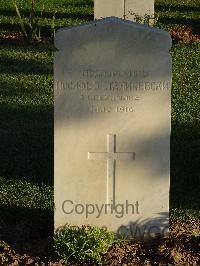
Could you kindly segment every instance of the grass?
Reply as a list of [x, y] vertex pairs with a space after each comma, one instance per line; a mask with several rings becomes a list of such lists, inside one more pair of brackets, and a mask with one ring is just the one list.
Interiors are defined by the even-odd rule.
[[0, 93], [1, 115], [0, 128], [1, 140], [0, 147], [1, 153], [0, 172], [0, 176], [5, 177], [19, 178], [24, 177], [28, 178], [35, 182], [45, 182], [49, 184], [53, 182], [53, 149], [52, 145], [53, 137], [53, 94], [52, 87], [53, 83], [52, 70], [52, 51], [49, 49], [38, 49], [34, 47], [2, 47], [0, 53]]
[[23, 208], [42, 209], [53, 210], [52, 191], [51, 186], [49, 186], [42, 184], [34, 184], [31, 182], [26, 180], [26, 178], [18, 180], [14, 180], [5, 178], [0, 178], [1, 196], [1, 204], [5, 206], [13, 206]]
[[[50, 33], [53, 22], [53, 16], [55, 15], [56, 18], [55, 23], [55, 27], [57, 28], [69, 25], [75, 24], [79, 24], [83, 22], [88, 21], [93, 19], [93, 1], [84, 0], [80, 1], [68, 0], [69, 1], [62, 0], [60, 1], [47, 0], [43, 1], [39, 1], [36, 5], [36, 12], [39, 17], [44, 4], [44, 10], [42, 18], [39, 22], [41, 29], [42, 35]], [[1, 0], [0, 5], [0, 23], [2, 27], [0, 31], [0, 36], [9, 34], [7, 33], [12, 33], [17, 31], [19, 27], [19, 20], [16, 14], [15, 9], [13, 5], [11, 0], [6, 2], [6, 3]], [[19, 1], [19, 0], [15, 2], [17, 2], [19, 6], [21, 13], [26, 21], [28, 17], [30, 12], [30, 1], [23, 0]]]
[[[47, 237], [53, 230], [53, 62], [53, 50], [52, 45], [41, 45], [32, 46], [24, 44], [16, 46], [4, 41], [1, 43], [0, 56], [0, 135], [1, 139], [0, 146], [0, 209], [1, 213], [0, 220], [3, 225], [0, 234], [6, 239], [4, 232], [8, 233], [8, 229], [4, 230], [9, 224], [14, 227], [21, 221], [30, 222], [40, 235]], [[187, 220], [190, 217], [200, 217], [199, 208], [200, 204], [199, 191], [200, 132], [200, 91], [199, 81], [200, 43], [189, 44], [174, 43], [171, 51], [173, 62], [172, 116], [171, 161], [171, 190], [170, 194], [171, 212], [171, 217]], [[46, 0], [44, 17], [40, 22], [44, 34], [50, 32], [53, 14], [57, 10], [55, 23], [57, 27], [85, 22], [93, 19], [93, 1], [64, 0], [54, 1]], [[156, 11], [159, 15], [158, 27], [168, 29], [175, 26], [189, 25], [195, 29], [195, 24], [199, 16], [200, 7], [198, 1], [169, 1], [156, 1]], [[0, 36], [8, 36], [18, 31], [18, 19], [11, 1], [0, 0]], [[18, 1], [23, 8], [23, 14], [27, 18], [29, 8], [28, 1]], [[9, 241], [14, 241], [11, 234]], [[37, 11], [42, 8], [39, 4]]]
[[[39, 16], [44, 4], [44, 12], [42, 18], [39, 22], [43, 35], [47, 34], [51, 31], [52, 21], [53, 17], [56, 11], [55, 28], [66, 26], [73, 24], [78, 24], [92, 20], [93, 20], [93, 0], [44, 0], [42, 1], [38, 1], [36, 5], [36, 11]], [[200, 14], [200, 7], [199, 0], [178, 0], [180, 1], [170, 0], [165, 1], [163, 0], [156, 0], [155, 3], [155, 9], [156, 13], [159, 17], [158, 27], [168, 29], [173, 26], [181, 26], [185, 25], [193, 27], [197, 30], [198, 21]], [[11, 0], [6, 1], [0, 0], [0, 22], [1, 26], [0, 32], [0, 36], [9, 34], [12, 32], [17, 32], [19, 27], [19, 20], [16, 15], [14, 7]], [[28, 17], [30, 8], [30, 1], [24, 0], [17, 0], [17, 2], [25, 19]]]
[[187, 213], [195, 214], [199, 216], [199, 212], [200, 200], [198, 196], [198, 192], [200, 183], [199, 181], [200, 139], [200, 92], [199, 65], [200, 59], [199, 52], [200, 44], [187, 45], [181, 44], [173, 45], [172, 53], [173, 63], [173, 78], [172, 101], [172, 127], [171, 150], [171, 207], [180, 209]]

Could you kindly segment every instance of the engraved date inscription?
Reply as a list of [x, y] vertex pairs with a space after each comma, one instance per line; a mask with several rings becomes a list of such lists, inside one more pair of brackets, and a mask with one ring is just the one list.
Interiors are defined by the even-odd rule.
[[116, 107], [108, 106], [92, 105], [90, 108], [90, 112], [95, 113], [109, 113], [113, 112], [118, 113], [130, 113], [134, 112], [134, 108], [133, 106], [129, 107], [125, 106], [114, 106]]

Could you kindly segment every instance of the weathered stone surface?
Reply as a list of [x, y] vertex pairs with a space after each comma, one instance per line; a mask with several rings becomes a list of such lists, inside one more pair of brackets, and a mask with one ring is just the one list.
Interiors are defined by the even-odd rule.
[[[94, 17], [97, 19], [113, 16], [119, 17], [120, 18], [124, 18], [128, 20], [133, 20], [133, 21], [137, 20], [139, 16], [142, 21], [148, 16], [152, 17], [154, 13], [154, 0], [95, 0], [94, 3]], [[151, 21], [150, 19], [151, 23], [152, 25], [152, 19]]]
[[[68, 223], [76, 225], [88, 224], [106, 227], [115, 231], [123, 230], [132, 235], [138, 234], [137, 225], [140, 230], [161, 232], [168, 224], [169, 196], [170, 152], [170, 121], [171, 61], [169, 50], [171, 46], [171, 38], [167, 32], [116, 18], [108, 18], [84, 25], [65, 28], [56, 32], [55, 45], [58, 50], [55, 55], [54, 67], [55, 93], [55, 228]], [[143, 225], [148, 225], [146, 229]], [[129, 229], [125, 229], [129, 225]]]
[[123, 1], [124, 0], [95, 0], [94, 3], [94, 15], [95, 19], [98, 19], [113, 16], [121, 18], [124, 18], [125, 12], [125, 7]]

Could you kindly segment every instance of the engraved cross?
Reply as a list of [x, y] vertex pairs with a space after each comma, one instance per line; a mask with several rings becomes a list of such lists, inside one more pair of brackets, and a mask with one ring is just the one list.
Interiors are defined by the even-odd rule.
[[107, 162], [107, 181], [106, 179], [107, 186], [106, 184], [107, 189], [106, 202], [108, 204], [112, 202], [115, 207], [115, 182], [116, 184], [115, 176], [116, 164], [116, 160], [135, 160], [135, 153], [133, 152], [116, 152], [116, 135], [111, 134], [107, 134], [107, 152], [88, 152], [88, 159], [91, 160], [106, 160]]

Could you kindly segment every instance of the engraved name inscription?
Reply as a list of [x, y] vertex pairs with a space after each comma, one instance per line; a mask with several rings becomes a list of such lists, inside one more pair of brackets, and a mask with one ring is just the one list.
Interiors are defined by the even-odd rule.
[[169, 82], [160, 81], [154, 82], [146, 82], [142, 81], [132, 82], [123, 81], [121, 82], [117, 81], [105, 82], [101, 82], [78, 81], [67, 80], [63, 81], [57, 81], [55, 82], [56, 88], [56, 90], [66, 90], [73, 91], [71, 90], [88, 91], [94, 91], [98, 90], [111, 91], [147, 91], [151, 90], [152, 91], [165, 90], [169, 90], [170, 86]]
[[[169, 90], [171, 85], [169, 82], [160, 80], [153, 81], [151, 78], [151, 74], [149, 71], [140, 69], [136, 70], [123, 70], [125, 71], [111, 70], [83, 69], [78, 73], [75, 71], [70, 71], [71, 75], [71, 79], [59, 80], [55, 80], [55, 89], [57, 93], [66, 91], [66, 97], [72, 97], [80, 101], [87, 107], [89, 112], [94, 113], [114, 113], [123, 114], [134, 113], [136, 106], [149, 91], [158, 92]], [[73, 72], [76, 77], [73, 76]]]

